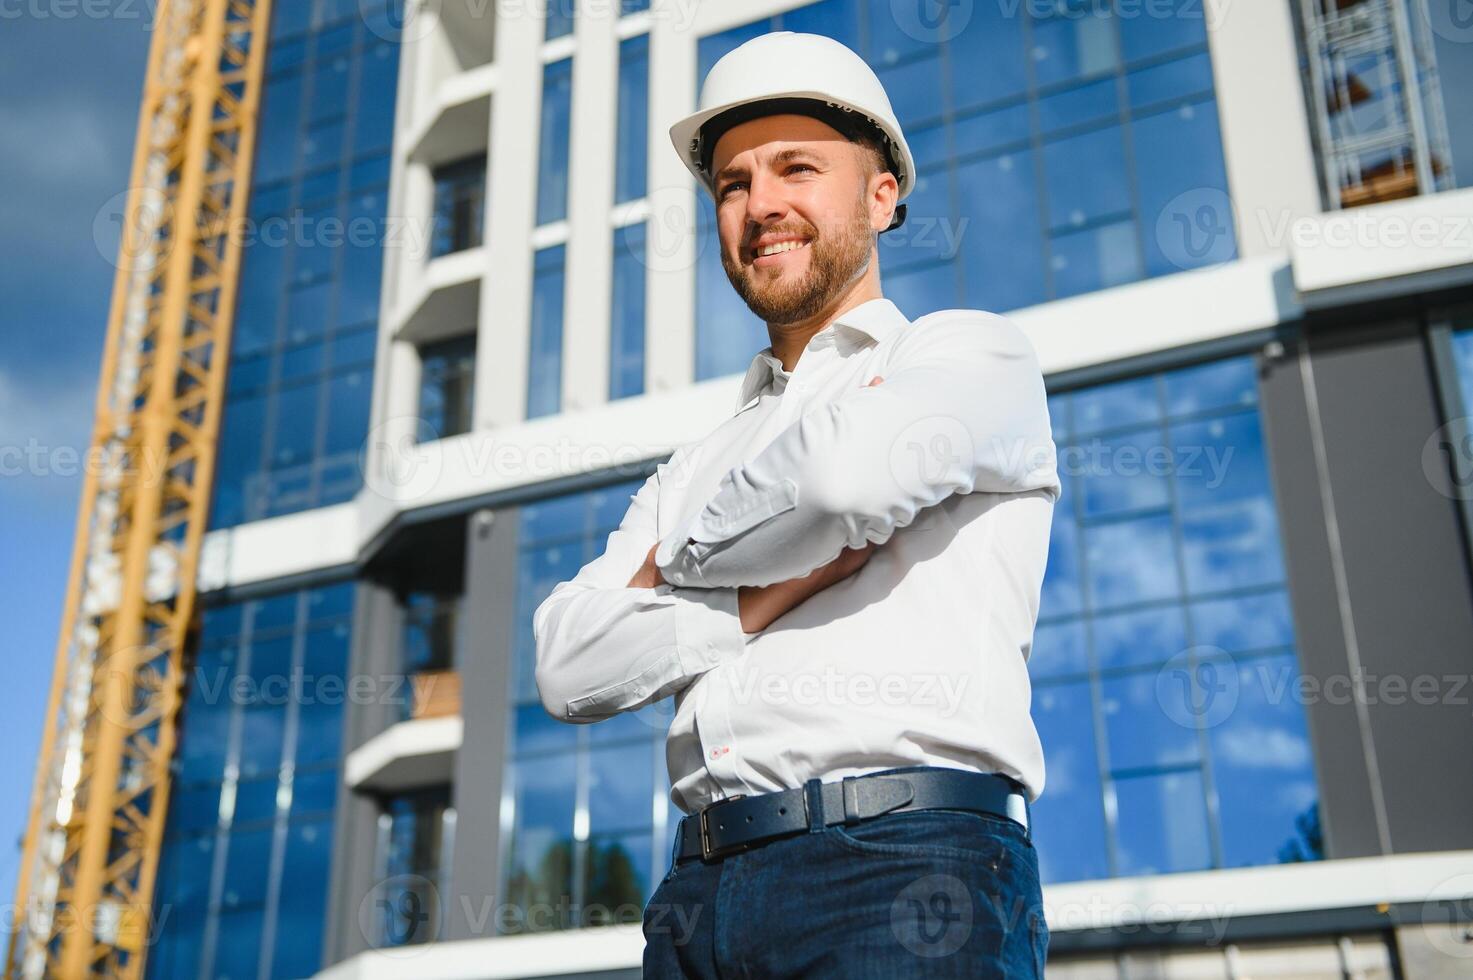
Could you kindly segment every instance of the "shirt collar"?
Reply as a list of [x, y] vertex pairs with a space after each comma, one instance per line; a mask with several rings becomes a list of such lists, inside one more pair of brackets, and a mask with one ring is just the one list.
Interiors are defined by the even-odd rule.
[[[806, 349], [814, 349], [825, 346], [863, 346], [866, 338], [878, 343], [910, 322], [891, 300], [881, 297], [861, 304], [845, 312], [811, 338]], [[783, 370], [781, 361], [775, 357], [770, 344], [755, 355], [742, 382], [736, 405], [738, 413], [771, 385], [785, 386], [791, 373]]]

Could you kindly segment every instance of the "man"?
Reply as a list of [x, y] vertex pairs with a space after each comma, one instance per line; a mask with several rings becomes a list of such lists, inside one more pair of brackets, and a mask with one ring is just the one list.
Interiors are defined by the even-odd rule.
[[753, 39], [717, 62], [703, 84], [699, 111], [670, 130], [677, 150], [715, 201], [722, 262], [735, 290], [767, 324], [772, 345], [756, 355], [743, 381], [735, 415], [700, 442], [682, 447], [643, 484], [602, 556], [556, 588], [536, 612], [537, 681], [546, 710], [566, 722], [591, 723], [674, 694], [677, 708], [666, 742], [673, 800], [683, 811], [671, 867], [644, 912], [646, 976], [1041, 976], [1048, 936], [1027, 816], [1043, 784], [1042, 750], [1030, 718], [1027, 669], [1058, 482], [1044, 387], [1032, 345], [1007, 319], [977, 311], [944, 311], [909, 322], [881, 292], [877, 235], [899, 225], [916, 168], [881, 83], [857, 54], [827, 37], [782, 32]]

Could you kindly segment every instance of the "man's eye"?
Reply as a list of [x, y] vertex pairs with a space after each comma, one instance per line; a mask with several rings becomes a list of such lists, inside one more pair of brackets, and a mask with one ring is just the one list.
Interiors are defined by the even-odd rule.
[[798, 163], [790, 166], [787, 173], [793, 173], [799, 171], [813, 171], [815, 168], [807, 164]]
[[722, 198], [726, 197], [733, 190], [745, 188], [745, 183], [737, 181], [733, 181], [725, 185], [721, 188], [718, 196]]

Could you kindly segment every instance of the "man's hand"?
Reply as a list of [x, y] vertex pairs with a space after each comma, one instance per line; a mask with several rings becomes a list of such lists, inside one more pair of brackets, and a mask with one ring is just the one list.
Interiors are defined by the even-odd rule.
[[636, 572], [628, 584], [627, 588], [652, 588], [666, 583], [654, 561], [654, 557], [659, 543], [657, 542], [649, 551], [643, 564]]
[[744, 633], [760, 632], [777, 619], [813, 595], [857, 572], [869, 559], [876, 546], [872, 541], [859, 548], [846, 548], [833, 560], [805, 576], [761, 587], [741, 586], [738, 591], [738, 601], [741, 624]]

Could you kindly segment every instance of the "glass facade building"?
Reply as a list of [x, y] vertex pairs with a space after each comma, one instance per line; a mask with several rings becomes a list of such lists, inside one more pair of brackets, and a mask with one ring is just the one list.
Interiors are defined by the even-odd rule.
[[[668, 863], [675, 823], [682, 814], [670, 804], [663, 738], [674, 708], [672, 699], [586, 727], [555, 722], [542, 706], [535, 683], [536, 654], [531, 615], [558, 582], [572, 578], [581, 566], [597, 557], [643, 481], [639, 480], [546, 499], [521, 509], [513, 649], [513, 693], [503, 808], [512, 814], [504, 888], [510, 901], [523, 908], [558, 907], [560, 896], [569, 896], [571, 909], [608, 911], [608, 921], [635, 921]], [[605, 924], [563, 914], [513, 921], [511, 931], [531, 931]]]
[[161, 979], [191, 977], [238, 978], [311, 976], [321, 962], [335, 811], [340, 780], [353, 595], [351, 581], [207, 608], [182, 712], [175, 780], [155, 902], [160, 937], [148, 959], [148, 976]]
[[[214, 529], [347, 501], [362, 484], [359, 453], [366, 434], [379, 318], [380, 286], [400, 45], [389, 41], [401, 16], [390, 1], [320, 0], [274, 5], [210, 526]], [[175, 778], [155, 898], [158, 937], [146, 963], [149, 977], [288, 978], [314, 975], [322, 963], [334, 825], [339, 790], [354, 585], [340, 582], [277, 593], [260, 599], [206, 605], [181, 712]]]
[[[1180, 225], [1183, 194], [1206, 206], [1226, 202], [1227, 188], [1205, 23], [1201, 16], [1114, 16], [1108, 3], [946, 5], [936, 12], [927, 5], [868, 0], [827, 0], [700, 39], [697, 78], [737, 45], [774, 29], [833, 36], [858, 52], [878, 70], [919, 167], [904, 227], [880, 237], [884, 290], [912, 318], [943, 308], [972, 307], [1001, 312], [1235, 258], [1234, 231], [1211, 215], [1226, 215], [1228, 208], [1189, 209], [1205, 226]], [[697, 274], [697, 379], [744, 370], [752, 352], [767, 344], [765, 330], [732, 291], [721, 268], [710, 200], [701, 196], [700, 234], [707, 236]]]
[[1056, 507], [1041, 611], [1030, 661], [1035, 717], [1046, 752], [1046, 788], [1035, 813], [1045, 882], [1271, 863], [1298, 854], [1296, 818], [1312, 821], [1317, 791], [1302, 704], [1296, 699], [1297, 659], [1278, 525], [1258, 409], [1257, 381], [1252, 357], [1235, 358], [1053, 395], [1050, 410], [1060, 455], [1063, 496]]
[[399, 48], [388, 40], [389, 4], [323, 0], [275, 6], [249, 205], [250, 234], [244, 246], [211, 526], [226, 526], [348, 500], [362, 484], [359, 453], [367, 428], [377, 328]]

